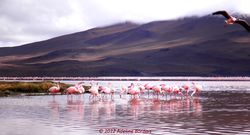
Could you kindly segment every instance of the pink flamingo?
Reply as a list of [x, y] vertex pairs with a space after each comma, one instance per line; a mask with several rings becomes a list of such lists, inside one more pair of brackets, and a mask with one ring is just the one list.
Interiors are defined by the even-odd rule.
[[99, 85], [97, 84], [98, 85], [94, 85], [92, 82], [91, 85], [91, 89], [90, 87], [89, 92], [92, 94], [88, 97], [91, 98], [92, 95], [92, 99], [96, 97], [98, 97], [100, 100], [100, 95], [98, 89], [99, 89]]
[[104, 93], [104, 95], [110, 95], [112, 99], [114, 94], [114, 89], [112, 88], [111, 83], [109, 83], [109, 87], [105, 86], [100, 86], [99, 89], [101, 93]]
[[160, 85], [156, 85], [152, 87], [152, 89], [157, 96], [158, 99], [159, 94], [163, 94], [162, 89], [162, 87]]
[[137, 84], [140, 90], [140, 93], [141, 95], [145, 93], [145, 89], [144, 85], [140, 84]]
[[83, 83], [78, 83], [74, 86], [70, 86], [70, 87], [66, 89], [66, 93], [67, 95], [78, 94], [82, 94], [86, 91], [85, 90], [83, 86]]
[[85, 89], [81, 84], [79, 87], [78, 85], [78, 90], [80, 94], [84, 94], [85, 90]]
[[68, 94], [66, 95], [71, 94], [69, 95], [74, 94], [78, 93], [78, 90], [76, 86], [70, 86], [70, 87], [66, 89], [66, 94]]
[[194, 89], [191, 95], [192, 98], [193, 96], [193, 95], [197, 94], [198, 95], [202, 89], [202, 85], [196, 84], [193, 82], [192, 85], [193, 83], [193, 87]]
[[60, 87], [58, 82], [56, 86], [53, 86], [48, 89], [48, 90], [52, 95], [56, 95], [55, 94], [60, 92]]
[[132, 97], [133, 95], [135, 99], [136, 96], [137, 95], [140, 93], [140, 90], [138, 86], [133, 84], [134, 83], [132, 83], [128, 91], [128, 93], [132, 95]]
[[82, 94], [85, 92], [85, 88], [83, 86], [84, 82], [79, 82], [81, 83], [78, 83], [76, 87], [77, 87], [79, 93]]
[[186, 96], [188, 96], [190, 85], [189, 84], [185, 84], [181, 87], [186, 91]]
[[173, 91], [176, 97], [176, 95], [180, 95], [182, 97], [183, 96], [182, 89], [177, 86], [175, 86], [173, 87]]
[[222, 10], [223, 11], [218, 11], [213, 13], [212, 15], [222, 15], [226, 18], [225, 23], [228, 25], [232, 25], [236, 23], [241, 25], [242, 26], [249, 32], [250, 32], [250, 26], [247, 21], [242, 19], [238, 19], [228, 14], [226, 11]]
[[153, 86], [150, 84], [148, 83], [144, 85], [145, 89], [148, 90], [148, 98], [149, 96], [149, 90], [153, 90], [152, 89]]
[[127, 90], [128, 88], [124, 85], [123, 84], [120, 92], [120, 97], [121, 99], [123, 94], [124, 96], [127, 92]]
[[171, 96], [172, 90], [171, 86], [163, 84], [160, 84], [161, 87], [164, 93], [165, 91], [167, 97], [168, 94], [169, 95]]
[[116, 91], [116, 90], [112, 85], [110, 82], [109, 86], [111, 90], [111, 96], [115, 96], [114, 95]]

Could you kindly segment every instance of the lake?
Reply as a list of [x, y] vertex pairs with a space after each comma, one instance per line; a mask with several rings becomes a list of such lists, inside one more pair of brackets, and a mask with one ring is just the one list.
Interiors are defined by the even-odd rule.
[[[157, 135], [176, 134], [233, 134], [250, 134], [250, 81], [197, 81], [196, 83], [203, 85], [204, 90], [201, 93], [199, 97], [187, 98], [183, 99], [179, 98], [161, 97], [158, 99], [150, 94], [149, 98], [147, 94], [138, 99], [131, 98], [129, 95], [121, 98], [117, 93], [113, 99], [107, 98], [100, 100], [95, 100], [89, 99], [89, 94], [74, 96], [58, 95], [54, 96], [26, 96], [4, 97], [0, 97], [0, 135], [60, 135], [111, 134], [119, 134], [123, 135], [132, 134], [138, 135], [153, 134]], [[180, 85], [188, 82], [180, 81], [170, 81], [166, 82], [160, 81], [155, 81], [150, 83], [159, 84], [163, 83], [171, 85]], [[131, 83], [130, 81], [112, 81], [113, 85], [118, 89], [123, 85], [127, 85]], [[108, 82], [102, 81], [100, 85], [107, 85]], [[72, 84], [77, 83], [72, 81], [64, 81]], [[139, 82], [143, 84], [148, 82]]]

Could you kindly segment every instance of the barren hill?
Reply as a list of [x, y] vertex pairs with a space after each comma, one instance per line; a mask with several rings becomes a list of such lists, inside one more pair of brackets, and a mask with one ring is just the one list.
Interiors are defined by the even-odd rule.
[[[145, 24], [135, 24], [130, 22], [122, 23], [100, 28], [96, 28], [85, 31], [62, 36], [43, 41], [16, 47], [0, 48], [0, 76], [250, 76], [250, 34], [243, 28], [239, 25], [224, 26], [224, 17], [206, 16], [204, 17], [192, 17], [175, 20], [161, 21], [152, 22]], [[250, 18], [246, 18], [249, 22]]]

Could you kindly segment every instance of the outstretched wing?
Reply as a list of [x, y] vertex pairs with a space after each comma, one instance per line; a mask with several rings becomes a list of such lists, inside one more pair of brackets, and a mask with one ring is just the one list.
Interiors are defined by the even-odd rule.
[[226, 18], [228, 19], [232, 17], [227, 13], [227, 12], [223, 10], [224, 11], [218, 11], [211, 14], [214, 15], [222, 15]]
[[234, 22], [239, 24], [242, 25], [249, 33], [250, 31], [250, 27], [248, 23], [244, 20], [240, 19], [238, 19]]

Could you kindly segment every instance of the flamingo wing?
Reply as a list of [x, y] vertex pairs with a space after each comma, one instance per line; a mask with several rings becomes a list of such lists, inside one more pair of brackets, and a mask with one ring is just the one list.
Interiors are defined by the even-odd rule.
[[224, 11], [218, 11], [211, 14], [214, 15], [222, 15], [226, 18], [228, 18], [226, 19], [232, 18], [227, 12], [223, 10]]
[[85, 91], [85, 88], [81, 86], [79, 89], [81, 92], [82, 93], [86, 92]]
[[198, 90], [201, 91], [202, 89], [202, 85], [198, 85], [198, 84], [194, 87]]
[[234, 22], [239, 24], [242, 25], [249, 33], [250, 31], [250, 27], [248, 23], [244, 20], [240, 19], [238, 19]]

